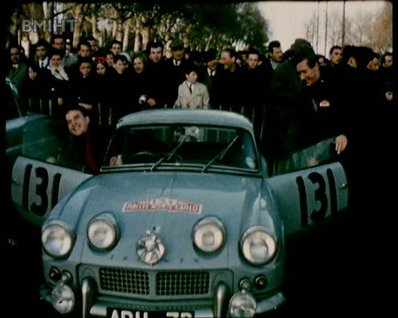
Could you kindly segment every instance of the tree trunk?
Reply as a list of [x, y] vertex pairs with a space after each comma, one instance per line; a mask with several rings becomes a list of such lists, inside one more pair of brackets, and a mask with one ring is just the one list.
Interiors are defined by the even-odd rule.
[[75, 26], [73, 33], [72, 45], [75, 49], [78, 45], [80, 40], [80, 36], [82, 28], [82, 24], [81, 23], [77, 23]]
[[150, 31], [149, 27], [144, 27], [142, 30], [141, 35], [142, 33], [142, 39], [141, 50], [147, 47], [147, 45], [150, 40]]
[[122, 44], [123, 42], [122, 50], [126, 52], [129, 45], [129, 39], [130, 29], [130, 25], [129, 21], [126, 21], [124, 24], [124, 30], [123, 39]]

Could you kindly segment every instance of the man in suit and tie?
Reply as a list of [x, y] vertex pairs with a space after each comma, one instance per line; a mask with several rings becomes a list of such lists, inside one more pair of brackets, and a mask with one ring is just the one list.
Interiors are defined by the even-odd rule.
[[172, 57], [165, 60], [164, 65], [165, 76], [164, 80], [164, 84], [165, 102], [168, 107], [173, 107], [177, 97], [178, 93], [178, 88], [181, 83], [186, 79], [187, 70], [191, 67], [193, 63], [189, 61], [185, 58], [184, 50], [184, 46], [183, 42], [177, 39], [172, 41], [170, 46]]
[[48, 67], [49, 63], [49, 47], [50, 47], [49, 43], [45, 40], [41, 39], [36, 43], [35, 48], [35, 54], [34, 58], [37, 65], [41, 71], [42, 71]]
[[26, 58], [23, 47], [18, 44], [11, 44], [7, 50], [8, 58], [8, 62], [7, 76], [16, 87], [20, 90], [24, 83], [27, 79], [28, 70], [26, 60]]
[[203, 60], [205, 67], [201, 71], [199, 75], [199, 81], [206, 85], [209, 92], [210, 100], [210, 105], [214, 108], [218, 108], [219, 102], [217, 92], [217, 76], [221, 66], [218, 62], [217, 57], [217, 51], [214, 49], [210, 49], [204, 53]]

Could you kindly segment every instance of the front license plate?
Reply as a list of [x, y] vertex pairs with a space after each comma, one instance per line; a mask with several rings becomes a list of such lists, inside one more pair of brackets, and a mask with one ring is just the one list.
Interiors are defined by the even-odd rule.
[[107, 317], [110, 318], [194, 318], [194, 312], [187, 311], [187, 312], [164, 311], [142, 311], [130, 310], [115, 308], [107, 308]]

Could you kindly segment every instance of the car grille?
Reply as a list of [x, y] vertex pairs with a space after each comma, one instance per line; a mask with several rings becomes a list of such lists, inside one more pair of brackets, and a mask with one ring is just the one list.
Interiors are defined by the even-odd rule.
[[147, 272], [143, 271], [128, 270], [124, 269], [106, 268], [101, 268], [99, 272], [100, 274], [100, 285], [102, 289], [116, 292], [120, 292], [130, 294], [149, 295], [149, 277]]
[[188, 272], [163, 272], [157, 273], [156, 278], [156, 294], [161, 296], [176, 295], [198, 295], [207, 293], [209, 289], [209, 272], [200, 272], [190, 271]]
[[209, 272], [203, 271], [169, 271], [155, 272], [113, 268], [100, 268], [99, 272], [100, 282], [100, 288], [103, 290], [121, 293], [139, 295], [170, 296], [193, 295], [204, 295], [209, 293], [210, 280], [210, 276]]

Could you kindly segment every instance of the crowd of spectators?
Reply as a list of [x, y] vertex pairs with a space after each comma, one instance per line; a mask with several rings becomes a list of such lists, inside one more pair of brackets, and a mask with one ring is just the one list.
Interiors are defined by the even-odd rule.
[[179, 39], [172, 41], [169, 48], [172, 55], [166, 57], [164, 43], [150, 41], [143, 52], [123, 53], [121, 42], [114, 40], [105, 48], [99, 47], [96, 39], [92, 37], [82, 40], [73, 53], [62, 35], [54, 35], [49, 43], [42, 39], [33, 45], [29, 58], [20, 44], [10, 44], [7, 49], [9, 59], [7, 63], [9, 79], [16, 85], [27, 110], [45, 113], [63, 120], [71, 105], [81, 106], [91, 121], [91, 125], [111, 131], [121, 116], [146, 109], [179, 107], [195, 109], [200, 108], [221, 109], [240, 113], [251, 120], [260, 149], [271, 161], [322, 139], [335, 136], [336, 150], [339, 154], [347, 149], [364, 148], [369, 144], [363, 141], [375, 121], [386, 122], [396, 100], [392, 67], [393, 62], [391, 51], [380, 55], [368, 47], [347, 45], [342, 47], [337, 45], [331, 47], [328, 57], [316, 53], [310, 43], [303, 39], [298, 39], [284, 52], [279, 41], [271, 41], [265, 53], [252, 48], [239, 53], [233, 48], [226, 48], [218, 52], [213, 48], [203, 52], [190, 52]]

